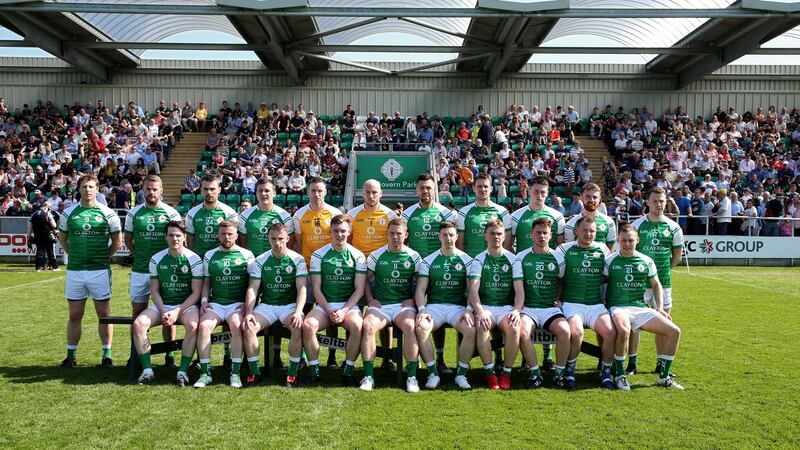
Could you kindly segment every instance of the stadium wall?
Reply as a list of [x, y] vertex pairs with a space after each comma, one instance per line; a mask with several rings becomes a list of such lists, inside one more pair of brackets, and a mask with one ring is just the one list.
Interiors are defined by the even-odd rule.
[[[398, 111], [405, 114], [427, 111], [433, 115], [461, 116], [475, 110], [482, 103], [490, 113], [498, 115], [511, 104], [566, 106], [572, 104], [585, 117], [594, 106], [633, 107], [649, 106], [651, 111], [660, 112], [669, 107], [684, 106], [689, 114], [709, 116], [716, 106], [735, 106], [739, 112], [772, 105], [790, 107], [800, 104], [800, 66], [728, 66], [680, 90], [675, 90], [673, 78], [648, 73], [640, 65], [550, 64], [529, 64], [519, 73], [502, 78], [491, 88], [484, 88], [484, 78], [479, 75], [454, 73], [447, 66], [418, 73], [390, 77], [334, 64], [329, 72], [309, 74], [304, 86], [295, 86], [282, 73], [271, 74], [257, 61], [177, 61], [143, 60], [141, 69], [112, 71], [110, 81], [102, 81], [51, 58], [0, 58], [0, 94], [12, 108], [37, 99], [56, 101], [61, 105], [81, 101], [103, 99], [111, 105], [134, 101], [148, 109], [153, 109], [160, 99], [198, 102], [203, 99], [214, 113], [221, 102], [274, 101], [281, 105], [302, 103], [320, 115], [336, 115], [349, 103], [361, 114], [373, 109], [377, 113]], [[394, 70], [410, 67], [408, 63], [371, 64]]]

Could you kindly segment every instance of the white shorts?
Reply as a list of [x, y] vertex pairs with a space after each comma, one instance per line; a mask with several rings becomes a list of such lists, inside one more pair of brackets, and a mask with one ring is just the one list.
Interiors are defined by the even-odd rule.
[[253, 311], [254, 314], [257, 314], [266, 319], [270, 326], [278, 322], [283, 323], [285, 319], [294, 314], [297, 305], [295, 303], [284, 305], [271, 305], [262, 303], [257, 305]]
[[659, 314], [657, 311], [651, 308], [647, 308], [631, 306], [625, 307], [613, 307], [609, 310], [612, 316], [621, 313], [626, 313], [630, 321], [631, 332], [638, 332], [641, 327]]
[[536, 325], [537, 328], [544, 329], [549, 331], [549, 327], [552, 322], [560, 317], [563, 319], [564, 315], [560, 309], [555, 307], [537, 308], [523, 307], [522, 313], [526, 315], [532, 319]]
[[[670, 309], [672, 306], [672, 288], [671, 287], [667, 288], [663, 288], [662, 291], [662, 309]], [[653, 308], [655, 308], [654, 300], [652, 290], [648, 288], [645, 291], [644, 297], [644, 301]]]
[[223, 305], [213, 302], [209, 302], [209, 308], [224, 321], [226, 321], [228, 317], [237, 312], [242, 314], [244, 307], [244, 302], [238, 302], [227, 305]]
[[66, 274], [65, 293], [66, 299], [71, 301], [87, 299], [89, 297], [96, 301], [106, 301], [111, 299], [111, 273], [110, 269], [102, 269], [100, 270], [84, 270], [80, 271], [72, 270], [67, 270]]
[[513, 310], [513, 306], [509, 305], [505, 305], [503, 306], [482, 306], [485, 311], [490, 312], [495, 326], [498, 326], [503, 318], [507, 315]]
[[395, 320], [402, 312], [410, 310], [411, 312], [416, 310], [412, 307], [408, 307], [404, 306], [403, 307], [401, 303], [384, 305], [379, 308], [373, 307], [368, 307], [367, 312], [371, 311], [387, 319], [390, 323], [394, 323]]
[[[164, 312], [168, 312], [176, 309], [180, 307], [182, 305], [163, 305]], [[193, 305], [181, 312], [178, 316], [179, 319], [184, 313], [185, 313], [194, 308], [196, 308], [196, 305]], [[149, 309], [157, 313], [159, 313], [159, 311], [156, 305], [152, 305], [147, 309]]]
[[148, 273], [131, 272], [130, 277], [130, 284], [129, 288], [130, 298], [132, 303], [147, 303], [150, 296], [150, 277]]
[[563, 313], [566, 318], [569, 319], [575, 316], [581, 317], [584, 326], [593, 329], [596, 321], [602, 316], [610, 313], [603, 304], [586, 305], [584, 304], [564, 302], [562, 306]]
[[[335, 311], [340, 309], [345, 306], [346, 302], [328, 302], [328, 306], [330, 310]], [[347, 315], [354, 313], [361, 315], [361, 311], [358, 305], [356, 305], [352, 308], [351, 308]], [[316, 305], [315, 308], [318, 311], [327, 316], [324, 309], [320, 305]]]
[[426, 306], [426, 310], [433, 320], [433, 329], [435, 330], [447, 324], [454, 328], [466, 311], [466, 307], [452, 304], [433, 304]]

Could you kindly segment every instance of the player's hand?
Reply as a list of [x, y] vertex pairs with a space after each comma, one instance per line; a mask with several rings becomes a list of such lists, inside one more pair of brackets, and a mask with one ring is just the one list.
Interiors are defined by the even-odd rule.
[[178, 314], [178, 310], [177, 309], [173, 309], [173, 310], [167, 312], [163, 314], [162, 315], [162, 324], [165, 326], [170, 326], [174, 325], [177, 319]]
[[415, 326], [417, 326], [418, 327], [423, 320], [431, 320], [430, 316], [427, 312], [423, 311], [417, 313], [416, 317]]
[[669, 320], [672, 321], [670, 314], [663, 309], [658, 309], [657, 312], [658, 312]]
[[205, 314], [209, 308], [209, 306], [208, 302], [201, 302], [200, 305], [200, 314], [201, 316]]
[[338, 324], [342, 322], [347, 312], [345, 307], [335, 311], [331, 317], [331, 319], [333, 323]]
[[368, 307], [379, 308], [377, 309], [381, 308], [382, 305], [377, 299], [373, 298], [372, 299], [368, 299], [367, 302]]
[[463, 316], [463, 319], [466, 325], [471, 327], [475, 325], [475, 320], [474, 316], [472, 312], [465, 312]]
[[520, 315], [519, 311], [515, 310], [512, 310], [509, 314], [509, 324], [514, 327], [515, 327], [519, 326], [520, 322]]
[[475, 313], [476, 320], [479, 328], [483, 330], [489, 330], [491, 326], [491, 314], [487, 311], [483, 311], [479, 314]]
[[254, 327], [257, 325], [257, 321], [253, 314], [251, 313], [252, 314], [247, 314], [242, 322], [242, 330], [245, 331]]
[[555, 307], [561, 309], [563, 305], [563, 301], [559, 300], [556, 300], [554, 303], [554, 305]]
[[295, 329], [299, 329], [302, 327], [303, 323], [303, 315], [301, 312], [297, 312], [291, 316], [289, 321], [290, 327]]

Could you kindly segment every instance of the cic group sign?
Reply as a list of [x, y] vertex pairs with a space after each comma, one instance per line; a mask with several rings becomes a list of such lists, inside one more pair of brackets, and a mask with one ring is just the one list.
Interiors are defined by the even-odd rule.
[[800, 237], [757, 237], [735, 236], [701, 236], [687, 235], [685, 239], [685, 253], [690, 258], [751, 258], [755, 259], [764, 258], [788, 258], [800, 259]]

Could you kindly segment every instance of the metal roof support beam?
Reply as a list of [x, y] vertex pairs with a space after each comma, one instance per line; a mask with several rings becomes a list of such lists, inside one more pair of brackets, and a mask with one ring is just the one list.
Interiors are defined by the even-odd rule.
[[300, 51], [293, 51], [292, 53], [308, 57], [320, 59], [331, 62], [367, 70], [374, 72], [381, 73], [385, 75], [391, 75], [394, 73], [392, 71], [354, 62], [346, 61], [337, 59], [322, 55]]
[[333, 35], [341, 32], [350, 30], [386, 20], [386, 17], [377, 17], [369, 19], [322, 32], [317, 33], [292, 42], [286, 45], [287, 49], [295, 48], [307, 42], [314, 41], [330, 35]]
[[309, 7], [263, 10], [256, 10], [224, 6], [177, 5], [87, 2], [80, 3], [40, 3], [0, 4], [0, 12], [56, 12], [163, 15], [203, 15], [295, 17], [319, 16], [324, 17], [368, 17], [405, 18], [409, 17], [450, 18], [486, 17], [493, 18], [516, 17], [555, 18], [729, 18], [738, 19], [775, 18], [800, 18], [800, 12], [791, 12], [776, 10], [761, 10], [745, 8], [707, 9], [693, 9], [645, 8], [624, 9], [574, 8], [534, 12], [494, 10], [485, 8], [430, 8], [332, 7]]
[[493, 86], [508, 63], [513, 54], [518, 51], [516, 47], [522, 31], [528, 23], [528, 19], [521, 18], [514, 20], [506, 25], [508, 30], [505, 36], [504, 46], [500, 56], [496, 61], [487, 63], [490, 64], [487, 74], [487, 78], [486, 82], [488, 87]]
[[25, 13], [16, 14], [12, 13], [1, 14], [18, 29], [25, 37], [26, 41], [85, 72], [104, 80], [109, 80], [107, 67], [85, 50], [73, 49], [64, 49], [62, 38], [54, 34], [51, 29], [41, 22], [37, 18]]
[[302, 81], [297, 65], [291, 54], [287, 54], [282, 43], [286, 41], [285, 36], [279, 34], [277, 27], [272, 22], [275, 18], [263, 17], [258, 17], [258, 20], [268, 35], [270, 40], [268, 44], [272, 52], [278, 60], [284, 69], [287, 75], [294, 84], [301, 85]]
[[468, 56], [460, 57], [444, 61], [427, 64], [407, 69], [400, 70], [392, 72], [397, 75], [401, 75], [410, 73], [417, 72], [428, 69], [456, 63], [463, 61], [481, 58], [488, 56], [487, 54], [477, 54]]
[[445, 28], [430, 24], [414, 19], [406, 17], [403, 17], [399, 19], [412, 24], [450, 35], [463, 38], [463, 39], [472, 41], [486, 45], [496, 47], [496, 44], [488, 40], [484, 39], [458, 32]]

